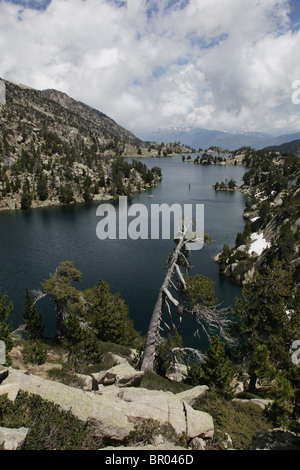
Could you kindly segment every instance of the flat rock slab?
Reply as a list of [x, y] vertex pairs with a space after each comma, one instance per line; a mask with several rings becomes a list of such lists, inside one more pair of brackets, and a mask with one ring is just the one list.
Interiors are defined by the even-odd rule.
[[10, 369], [8, 377], [0, 384], [0, 395], [7, 393], [10, 400], [14, 400], [20, 391], [38, 395], [43, 399], [56, 403], [64, 410], [70, 411], [83, 422], [93, 420], [96, 424], [96, 436], [122, 441], [134, 427], [139, 418], [158, 420], [161, 424], [170, 423], [178, 434], [186, 433], [191, 439], [197, 436], [208, 438], [213, 437], [214, 427], [212, 417], [207, 413], [195, 410], [181, 397], [169, 392], [156, 391], [139, 388], [120, 388], [113, 386], [102, 386], [103, 393], [99, 392], [91, 392], [73, 388], [63, 384], [45, 379], [12, 369]]

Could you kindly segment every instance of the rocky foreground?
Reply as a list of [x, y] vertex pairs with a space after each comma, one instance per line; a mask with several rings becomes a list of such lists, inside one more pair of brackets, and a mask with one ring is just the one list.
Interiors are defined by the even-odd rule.
[[[0, 373], [0, 395], [7, 395], [9, 400], [14, 401], [20, 391], [38, 395], [43, 399], [50, 401], [60, 406], [62, 410], [70, 411], [81, 421], [86, 423], [92, 419], [95, 424], [95, 431], [98, 437], [103, 438], [105, 442], [121, 443], [134, 427], [135, 423], [141, 419], [152, 419], [162, 424], [169, 423], [179, 435], [185, 433], [189, 440], [196, 438], [207, 439], [212, 438], [214, 433], [214, 424], [211, 416], [204, 412], [194, 410], [191, 405], [195, 399], [207, 390], [207, 386], [200, 386], [176, 395], [170, 392], [147, 390], [136, 386], [144, 374], [136, 371], [128, 364], [122, 363], [109, 370], [86, 378], [84, 389], [75, 388], [12, 368], [4, 368]], [[0, 428], [0, 441], [4, 442], [4, 448], [20, 448], [26, 437], [26, 429], [12, 430]]]
[[[11, 367], [0, 367], [0, 396], [5, 395], [14, 403], [20, 391], [36, 395], [59, 406], [63, 411], [69, 411], [84, 424], [93, 423], [93, 430], [95, 437], [100, 438], [104, 444], [99, 450], [176, 450], [184, 451], [191, 450], [206, 450], [214, 437], [216, 431], [213, 419], [208, 413], [194, 409], [193, 406], [197, 399], [208, 390], [208, 386], [198, 386], [176, 394], [169, 392], [145, 389], [139, 386], [145, 373], [136, 370], [123, 358], [115, 357], [119, 363], [108, 370], [86, 376], [80, 376], [82, 389], [70, 386], [32, 374], [25, 370], [18, 370]], [[189, 448], [170, 442], [166, 436], [157, 435], [154, 444], [126, 447], [124, 443], [130, 432], [135, 429], [135, 425], [149, 419], [154, 421], [161, 425], [170, 424], [178, 436], [184, 435]], [[260, 434], [255, 437], [252, 450], [270, 450], [274, 449], [299, 450], [300, 446], [300, 438], [294, 434], [280, 429]], [[0, 427], [0, 448], [7, 450], [19, 450], [23, 449], [29, 430], [26, 426], [15, 429]], [[262, 408], [268, 405], [268, 400], [252, 400]], [[230, 436], [228, 436], [227, 449], [233, 448]]]

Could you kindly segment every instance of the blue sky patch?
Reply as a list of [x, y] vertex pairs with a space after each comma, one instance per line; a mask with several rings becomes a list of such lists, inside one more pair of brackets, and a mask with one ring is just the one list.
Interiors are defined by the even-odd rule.
[[[22, 6], [22, 7], [27, 8], [41, 10], [45, 10], [47, 7], [51, 2], [51, 0], [3, 0], [8, 3], [11, 3]], [[0, 4], [1, 3], [4, 1], [2, 0], [0, 0]]]
[[289, 15], [293, 25], [293, 29], [299, 29], [300, 25], [300, 0], [294, 0], [290, 2], [291, 7], [291, 11], [290, 15]]
[[178, 58], [176, 63], [180, 66], [185, 65], [189, 62], [189, 59], [185, 57], [182, 57]]
[[159, 67], [156, 67], [152, 73], [152, 76], [155, 78], [157, 78], [165, 74], [167, 70], [167, 67], [161, 66], [157, 66]]
[[212, 48], [216, 46], [221, 42], [225, 40], [229, 37], [229, 35], [224, 33], [216, 37], [206, 38], [201, 37], [194, 33], [192, 33], [188, 35], [188, 37], [192, 46], [192, 47], [197, 46], [202, 49], [207, 49]]

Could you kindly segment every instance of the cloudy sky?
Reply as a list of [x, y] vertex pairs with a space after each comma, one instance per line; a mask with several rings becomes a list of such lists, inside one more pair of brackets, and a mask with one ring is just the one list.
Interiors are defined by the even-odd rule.
[[241, 130], [256, 130], [275, 134], [300, 131], [300, 105], [292, 104], [292, 83], [300, 78], [300, 0], [58, 0], [0, 0], [0, 77], [40, 89], [55, 88], [100, 110], [137, 135], [167, 127], [220, 129], [228, 131]]

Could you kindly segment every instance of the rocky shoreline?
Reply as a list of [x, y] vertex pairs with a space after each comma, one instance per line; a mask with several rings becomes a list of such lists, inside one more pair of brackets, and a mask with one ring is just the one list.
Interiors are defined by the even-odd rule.
[[[299, 283], [300, 260], [299, 255], [299, 231], [300, 223], [298, 207], [299, 203], [299, 170], [295, 172], [293, 159], [291, 165], [292, 169], [288, 171], [287, 164], [281, 155], [277, 155], [272, 162], [279, 174], [278, 180], [282, 179], [282, 183], [277, 183], [271, 169], [263, 172], [255, 167], [255, 158], [254, 163], [245, 175], [247, 183], [232, 189], [239, 191], [248, 196], [243, 214], [245, 222], [244, 232], [237, 234], [235, 246], [231, 247], [224, 245], [223, 251], [215, 257], [215, 261], [219, 264], [220, 274], [230, 277], [239, 284], [247, 283], [257, 270], [266, 265], [268, 261], [277, 257], [283, 258], [290, 267], [295, 270], [295, 284]], [[282, 176], [283, 171], [290, 172], [289, 179], [284, 180]], [[267, 182], [272, 180], [272, 186]]]
[[[38, 208], [42, 208], [81, 204], [86, 202], [83, 197], [79, 197], [75, 196], [73, 201], [69, 203], [63, 203], [60, 201], [58, 196], [55, 196], [43, 201], [37, 199], [33, 199], [31, 203], [30, 210]], [[22, 210], [21, 204], [22, 194], [15, 194], [0, 198], [0, 212], [9, 211], [13, 211]], [[92, 199], [88, 202], [97, 201], [101, 202], [115, 199], [119, 195], [113, 195], [109, 194], [109, 191], [101, 191], [97, 194], [93, 195]], [[143, 187], [132, 186], [130, 195], [131, 195], [137, 192], [145, 191], [151, 187], [156, 186], [163, 177], [155, 176], [155, 181], [151, 184], [143, 184]]]

